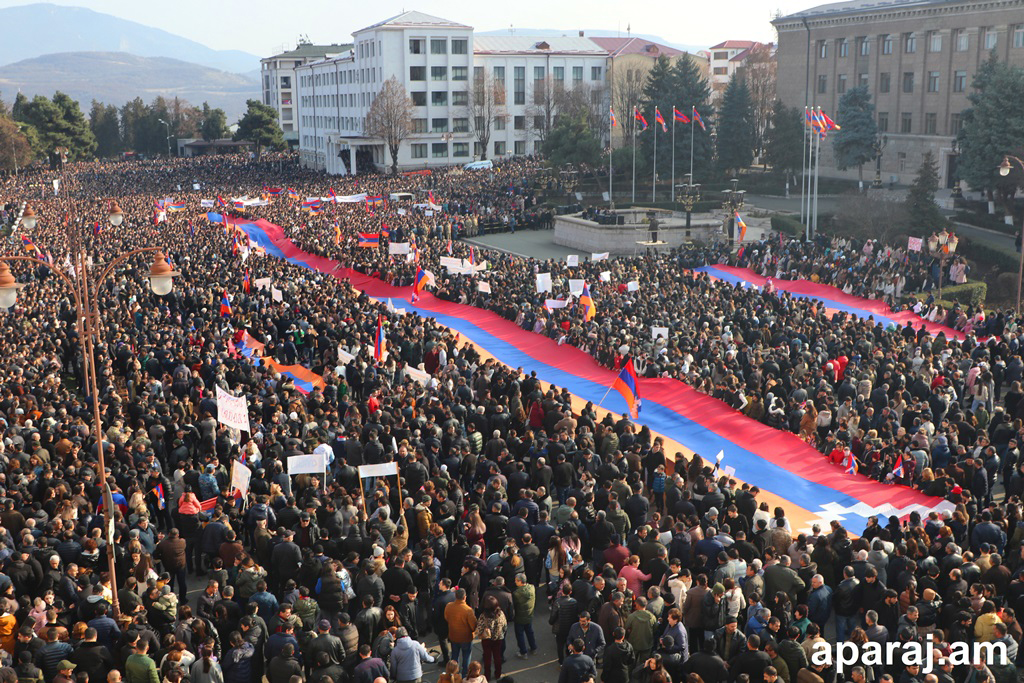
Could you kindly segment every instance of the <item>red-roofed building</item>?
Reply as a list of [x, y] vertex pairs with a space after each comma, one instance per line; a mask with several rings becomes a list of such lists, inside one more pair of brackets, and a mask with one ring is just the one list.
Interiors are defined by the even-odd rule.
[[762, 44], [758, 42], [746, 40], [726, 40], [710, 48], [710, 77], [709, 81], [712, 91], [712, 101], [717, 100], [721, 96], [733, 75], [744, 67], [747, 59], [755, 48]]

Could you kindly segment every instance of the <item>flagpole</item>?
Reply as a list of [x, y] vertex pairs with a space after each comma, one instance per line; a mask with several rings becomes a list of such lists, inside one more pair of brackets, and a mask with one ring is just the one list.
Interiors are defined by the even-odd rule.
[[689, 182], [693, 185], [693, 168], [694, 146], [694, 136], [695, 118], [692, 116], [695, 110], [695, 107], [691, 107], [691, 118], [690, 122], [691, 128], [690, 160], [690, 178]]
[[800, 216], [801, 224], [804, 224], [805, 218], [805, 205], [804, 207], [805, 197], [804, 188], [806, 183], [807, 171], [807, 108], [805, 105], [805, 118], [803, 122], [802, 151], [802, 162], [800, 210]]
[[[817, 137], [815, 145], [816, 148], [815, 155], [814, 186], [813, 195], [813, 225], [811, 233], [812, 238], [817, 235], [818, 221], [818, 201], [819, 181], [820, 159], [820, 150], [821, 136], [820, 133]], [[820, 114], [820, 106], [819, 111]]]
[[636, 136], [637, 128], [636, 130], [637, 123], [634, 109], [633, 136], [632, 175], [632, 197], [631, 201], [635, 203], [636, 191]]
[[671, 201], [674, 205], [675, 199], [675, 133], [676, 125], [675, 108], [673, 104], [673, 110], [672, 115], [673, 121], [671, 143], [672, 150], [671, 157]]
[[613, 125], [612, 110], [610, 107], [609, 126], [609, 153], [608, 170], [609, 174], [608, 183], [609, 191], [608, 189], [609, 207], [611, 209], [614, 205], [612, 194], [612, 184], [613, 164], [612, 160], [613, 150], [613, 144], [612, 140], [613, 136]]
[[[656, 179], [657, 175], [656, 171], [657, 159], [657, 128], [658, 124], [655, 120], [654, 132], [653, 153], [652, 184], [652, 203], [656, 201]], [[656, 113], [657, 115], [657, 108]]]

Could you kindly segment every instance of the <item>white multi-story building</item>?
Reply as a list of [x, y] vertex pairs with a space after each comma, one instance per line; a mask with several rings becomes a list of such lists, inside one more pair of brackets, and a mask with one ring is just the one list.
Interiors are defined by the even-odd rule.
[[728, 40], [710, 47], [710, 81], [712, 101], [720, 98], [732, 77], [745, 63], [752, 50], [761, 44], [757, 42], [745, 40]]
[[261, 72], [263, 103], [275, 108], [286, 141], [293, 145], [298, 143], [298, 127], [296, 119], [295, 90], [295, 69], [311, 61], [322, 60], [328, 57], [342, 54], [351, 49], [352, 45], [314, 45], [310, 43], [299, 43], [296, 48], [261, 60]]
[[[350, 53], [307, 63], [296, 69], [300, 162], [336, 175], [352, 173], [368, 164], [381, 168], [391, 165], [390, 153], [383, 141], [366, 135], [365, 124], [372, 102], [386, 80], [396, 76], [413, 103], [412, 132], [399, 148], [399, 168], [418, 168], [464, 163], [476, 159], [531, 154], [539, 150], [558, 110], [570, 92], [578, 108], [583, 101], [596, 116], [607, 122], [607, 49], [583, 36], [533, 38], [525, 36], [474, 36], [472, 27], [411, 10], [353, 33], [354, 45]], [[494, 92], [494, 97], [481, 96], [481, 92]]]

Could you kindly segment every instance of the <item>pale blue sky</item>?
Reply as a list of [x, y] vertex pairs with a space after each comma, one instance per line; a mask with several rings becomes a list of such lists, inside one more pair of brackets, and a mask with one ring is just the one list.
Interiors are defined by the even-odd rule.
[[[826, 0], [744, 0], [625, 2], [618, 0], [522, 0], [513, 3], [454, 0], [379, 0], [375, 2], [357, 2], [353, 0], [248, 0], [177, 0], [165, 3], [154, 0], [50, 0], [56, 4], [84, 7], [166, 30], [217, 49], [240, 49], [263, 56], [284, 47], [293, 47], [299, 35], [306, 34], [315, 43], [347, 42], [352, 31], [407, 10], [413, 9], [471, 25], [478, 30], [508, 29], [510, 24], [520, 28], [552, 28], [575, 31], [581, 28], [619, 30], [625, 35], [628, 24], [634, 33], [655, 34], [670, 42], [706, 47], [727, 39], [773, 40], [774, 36], [770, 21], [777, 12], [788, 14], [822, 3]], [[0, 7], [29, 4], [22, 0], [0, 0]]]

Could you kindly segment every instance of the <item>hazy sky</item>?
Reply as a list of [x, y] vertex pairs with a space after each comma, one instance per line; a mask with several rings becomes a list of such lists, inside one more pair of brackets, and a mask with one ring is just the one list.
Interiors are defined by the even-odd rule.
[[[774, 36], [769, 20], [778, 12], [789, 14], [828, 0], [746, 0], [625, 2], [618, 0], [519, 0], [511, 2], [448, 0], [378, 0], [372, 3], [353, 0], [177, 0], [165, 3], [154, 0], [49, 0], [62, 5], [81, 6], [151, 26], [155, 26], [218, 49], [240, 49], [263, 56], [294, 45], [298, 36], [305, 34], [315, 43], [348, 42], [353, 31], [407, 10], [416, 10], [468, 24], [479, 30], [518, 28], [595, 29], [621, 30], [624, 36], [628, 24], [634, 33], [654, 34], [668, 41], [689, 45], [709, 46], [726, 39], [772, 40]], [[22, 0], [0, 0], [0, 7], [29, 4]]]

